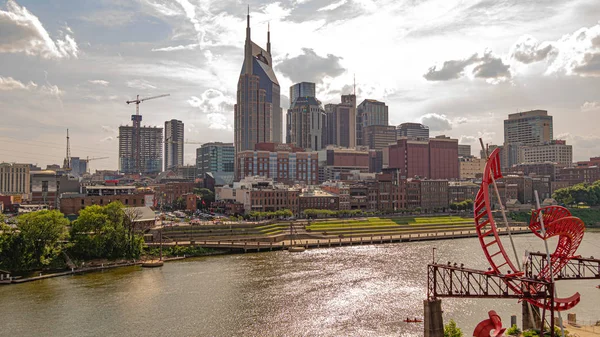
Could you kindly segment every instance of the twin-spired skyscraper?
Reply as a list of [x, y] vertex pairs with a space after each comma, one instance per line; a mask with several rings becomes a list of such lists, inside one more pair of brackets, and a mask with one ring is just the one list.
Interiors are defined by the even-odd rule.
[[280, 87], [273, 69], [270, 39], [270, 31], [268, 32], [267, 49], [265, 50], [251, 41], [250, 17], [248, 12], [247, 21], [244, 60], [238, 83], [236, 103], [234, 107], [234, 143], [236, 153], [246, 150], [254, 150], [255, 143], [267, 142], [282, 143], [282, 110], [280, 104]]

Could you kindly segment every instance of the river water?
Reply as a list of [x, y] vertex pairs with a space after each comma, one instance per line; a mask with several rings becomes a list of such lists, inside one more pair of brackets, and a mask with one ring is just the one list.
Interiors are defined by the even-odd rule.
[[[426, 297], [426, 266], [431, 260], [432, 247], [436, 247], [437, 260], [462, 263], [471, 268], [487, 268], [477, 238], [452, 240], [312, 249], [302, 253], [290, 253], [283, 251], [205, 257], [167, 263], [162, 268], [150, 269], [132, 267], [0, 287], [0, 336], [423, 336], [422, 324], [409, 324], [401, 321], [407, 317], [422, 317], [423, 301]], [[494, 309], [500, 314], [505, 326], [509, 325], [511, 314], [517, 314], [520, 323], [520, 305], [513, 300], [443, 299], [444, 320], [454, 319], [468, 336], [478, 322], [487, 318], [487, 311]], [[573, 310], [579, 319], [592, 320], [600, 319], [600, 290], [595, 288], [599, 281], [560, 281], [558, 285], [559, 295], [568, 296], [578, 290], [582, 295], [582, 302]], [[600, 233], [587, 233], [578, 252], [583, 256], [600, 255]], [[518, 250], [543, 251], [543, 241], [532, 235], [514, 236]], [[505, 236], [502, 241], [509, 247]]]

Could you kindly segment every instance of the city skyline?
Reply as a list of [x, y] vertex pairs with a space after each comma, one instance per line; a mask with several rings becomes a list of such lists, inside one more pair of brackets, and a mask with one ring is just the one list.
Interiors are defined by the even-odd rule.
[[[339, 103], [340, 94], [351, 94], [354, 73], [357, 80], [357, 102], [371, 98], [388, 104], [390, 123], [421, 122], [430, 127], [431, 137], [444, 133], [472, 146], [473, 154], [479, 150], [476, 138], [482, 136], [485, 142], [502, 145], [502, 121], [513, 112], [543, 109], [554, 117], [554, 139], [564, 139], [573, 146], [573, 160], [584, 160], [600, 154], [600, 137], [593, 132], [600, 110], [600, 98], [595, 90], [600, 84], [600, 23], [600, 9], [591, 1], [574, 1], [566, 5], [556, 1], [521, 4], [515, 1], [475, 1], [469, 5], [448, 1], [424, 1], [418, 5], [389, 1], [375, 5], [370, 1], [339, 1], [327, 3], [314, 1], [286, 1], [274, 3], [250, 3], [253, 37], [258, 45], [266, 45], [267, 25], [270, 21], [274, 69], [282, 89], [281, 109], [290, 106], [286, 91], [294, 82], [316, 82], [318, 99], [324, 104]], [[56, 1], [46, 4], [25, 0], [0, 2], [0, 82], [1, 140], [8, 144], [0, 152], [1, 161], [45, 164], [62, 164], [66, 145], [66, 128], [70, 130], [72, 157], [111, 157], [92, 164], [93, 169], [117, 169], [119, 125], [130, 125], [129, 116], [136, 111], [125, 100], [167, 93], [172, 97], [140, 104], [145, 125], [160, 126], [172, 118], [185, 122], [186, 140], [233, 142], [233, 107], [243, 50], [246, 7], [230, 0], [211, 4], [204, 1], [133, 1], [128, 3], [105, 1], [95, 5]], [[186, 145], [184, 164], [194, 162], [197, 145]], [[291, 38], [298, 29], [304, 33], [301, 40]]]

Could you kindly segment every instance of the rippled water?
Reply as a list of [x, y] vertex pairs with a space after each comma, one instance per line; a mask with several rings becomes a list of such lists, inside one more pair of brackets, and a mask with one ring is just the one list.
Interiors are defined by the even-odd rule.
[[[486, 268], [477, 239], [469, 239], [315, 249], [293, 254], [284, 251], [207, 257], [168, 263], [157, 269], [125, 268], [90, 274], [49, 279], [30, 283], [0, 287], [0, 336], [342, 336], [422, 336], [422, 325], [401, 322], [408, 317], [422, 317], [423, 301], [426, 297], [426, 264], [431, 261], [432, 246], [437, 248], [438, 261], [454, 261], [475, 268]], [[520, 305], [512, 300], [485, 300], [443, 299], [444, 319], [454, 318], [467, 336], [477, 323], [486, 318], [487, 310], [496, 309], [507, 326], [512, 313], [520, 319]], [[582, 295], [582, 301], [575, 309], [579, 319], [599, 319], [600, 290], [594, 288], [598, 281], [562, 281], [558, 283], [559, 295], [569, 295], [578, 290]], [[600, 233], [587, 233], [579, 252], [582, 256], [600, 255]], [[543, 250], [542, 241], [531, 235], [514, 237], [519, 250]]]

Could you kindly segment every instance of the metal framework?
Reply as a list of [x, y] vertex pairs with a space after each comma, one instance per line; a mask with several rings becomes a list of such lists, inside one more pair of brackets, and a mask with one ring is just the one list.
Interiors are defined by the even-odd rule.
[[[548, 281], [497, 274], [491, 274], [485, 271], [470, 269], [456, 265], [428, 264], [428, 299], [432, 300], [445, 297], [450, 298], [510, 298], [522, 300], [532, 300], [547, 301], [553, 299], [553, 284]], [[539, 291], [533, 292], [528, 291], [528, 289], [540, 289]]]
[[[539, 273], [528, 276], [543, 280], [551, 281], [569, 261], [574, 255], [582, 240], [585, 227], [584, 223], [578, 218], [572, 216], [566, 208], [558, 206], [551, 206], [535, 210], [532, 214], [529, 226], [533, 233], [544, 240], [555, 236], [559, 237], [557, 247], [551, 257], [549, 262], [539, 269]], [[496, 179], [502, 178], [499, 153], [501, 149], [495, 149], [490, 155], [487, 161], [481, 185], [474, 204], [474, 218], [479, 240], [485, 256], [491, 267], [488, 273], [498, 275], [503, 274], [502, 268], [507, 268], [506, 275], [519, 277], [525, 273], [519, 270], [519, 263], [514, 264], [509, 257], [500, 240], [495, 222], [493, 218], [489, 192], [491, 184], [495, 188]], [[560, 311], [571, 309], [580, 302], [580, 294], [576, 293], [566, 298], [556, 298], [550, 303], [532, 299], [526, 299], [529, 303], [545, 310]], [[523, 292], [524, 287], [514, 282], [506, 282], [513, 292]], [[533, 288], [527, 286], [527, 291], [534, 293], [542, 289], [534, 284]]]
[[[588, 258], [576, 257], [571, 257], [568, 261], [562, 268], [556, 271], [555, 280], [579, 280], [600, 279], [600, 259], [596, 259], [592, 257]], [[530, 253], [525, 266], [525, 276], [529, 278], [533, 278], [541, 274], [541, 271], [547, 269], [547, 263], [546, 254], [538, 252]]]

